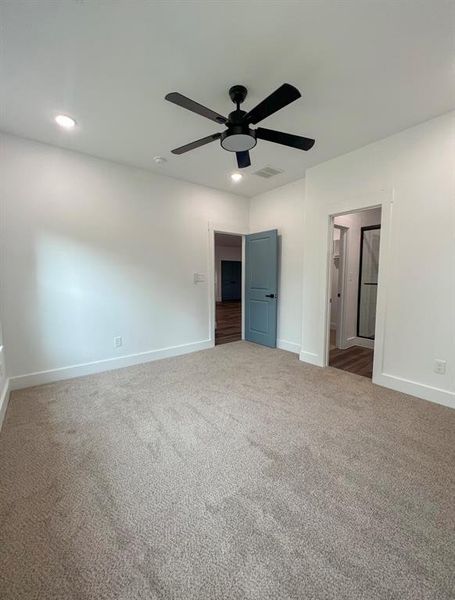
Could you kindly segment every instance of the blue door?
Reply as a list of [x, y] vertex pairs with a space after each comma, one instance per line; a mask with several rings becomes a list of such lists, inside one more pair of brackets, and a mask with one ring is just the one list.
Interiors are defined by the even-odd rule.
[[221, 285], [221, 297], [222, 301], [241, 301], [241, 261], [233, 261], [221, 260], [221, 276], [222, 280]]
[[278, 244], [277, 229], [246, 236], [245, 259], [245, 339], [253, 342], [271, 347], [276, 347], [277, 315], [277, 290]]

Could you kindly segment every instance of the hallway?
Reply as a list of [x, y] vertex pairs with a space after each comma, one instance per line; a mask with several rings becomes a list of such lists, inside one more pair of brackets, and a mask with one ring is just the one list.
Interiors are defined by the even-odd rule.
[[216, 318], [215, 345], [227, 343], [241, 340], [241, 301], [229, 301], [227, 302], [216, 302]]
[[346, 349], [330, 348], [329, 363], [330, 366], [336, 368], [372, 379], [373, 363], [373, 357], [374, 353], [373, 349], [366, 348], [358, 346], [354, 346]]

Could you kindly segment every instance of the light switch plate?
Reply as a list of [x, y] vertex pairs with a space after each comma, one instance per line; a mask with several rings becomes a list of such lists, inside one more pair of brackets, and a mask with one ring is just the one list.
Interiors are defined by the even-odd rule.
[[445, 374], [446, 370], [446, 361], [441, 359], [435, 359], [434, 364], [434, 372], [438, 374]]
[[205, 282], [205, 274], [203, 273], [194, 273], [193, 278], [193, 280], [195, 284]]

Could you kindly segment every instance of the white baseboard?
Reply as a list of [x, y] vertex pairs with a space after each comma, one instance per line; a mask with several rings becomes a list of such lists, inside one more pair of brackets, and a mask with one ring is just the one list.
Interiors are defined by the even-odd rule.
[[[455, 391], [452, 391], [420, 383], [385, 373], [373, 376], [373, 383], [380, 386], [397, 391], [419, 398], [455, 409]], [[299, 357], [301, 361], [320, 367], [323, 366], [321, 358], [318, 354], [304, 351], [300, 351]]]
[[389, 374], [384, 373], [373, 377], [373, 383], [385, 387], [398, 391], [426, 400], [455, 409], [455, 392], [405, 379]]
[[9, 390], [15, 390], [58, 381], [126, 367], [153, 361], [165, 358], [177, 356], [213, 347], [213, 341], [209, 340], [203, 340], [203, 341], [134, 354], [81, 364], [69, 366], [51, 370], [37, 372], [11, 377], [9, 380]]
[[300, 352], [300, 344], [299, 344], [282, 339], [278, 339], [277, 342], [277, 348], [297, 354], [301, 353]]
[[0, 394], [0, 431], [1, 429], [6, 412], [8, 406], [10, 391], [9, 379], [6, 379], [5, 383], [2, 390]]
[[374, 349], [374, 340], [369, 339], [355, 336], [352, 337], [348, 338], [347, 339], [345, 345], [342, 347], [345, 349], [349, 348], [353, 346], [358, 346], [367, 348]]
[[318, 354], [302, 350], [302, 351], [299, 352], [299, 359], [304, 362], [317, 366], [322, 367], [323, 365], [321, 357]]
[[[213, 341], [208, 340], [135, 354], [129, 355], [51, 370], [38, 372], [12, 377], [7, 380], [0, 395], [0, 429], [5, 415], [11, 391], [33, 386], [92, 374], [149, 362], [164, 358], [177, 356], [213, 347]], [[455, 392], [423, 384], [388, 374], [383, 373], [373, 378], [373, 383], [455, 409]], [[319, 354], [300, 350], [299, 345], [285, 340], [278, 340], [277, 344], [279, 348], [298, 354], [301, 361], [317, 366], [323, 366]]]

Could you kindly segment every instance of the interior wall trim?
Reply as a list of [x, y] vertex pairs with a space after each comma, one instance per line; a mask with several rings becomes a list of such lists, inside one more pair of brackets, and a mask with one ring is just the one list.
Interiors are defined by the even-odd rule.
[[2, 390], [0, 394], [0, 430], [1, 430], [6, 412], [8, 406], [10, 393], [10, 383], [9, 379], [6, 379], [5, 383]]
[[386, 373], [382, 373], [373, 377], [373, 383], [394, 390], [455, 409], [455, 391], [451, 391], [410, 380]]
[[299, 360], [311, 364], [315, 366], [323, 367], [324, 365], [322, 356], [316, 353], [311, 352], [307, 351], [301, 350], [299, 354]]
[[282, 339], [277, 339], [277, 348], [297, 354], [301, 353], [300, 352], [300, 344], [299, 344]]
[[38, 385], [84, 376], [150, 362], [164, 358], [173, 357], [210, 348], [214, 346], [212, 340], [203, 340], [197, 342], [180, 345], [149, 351], [117, 357], [55, 369], [14, 376], [9, 378], [9, 390], [16, 390]]
[[374, 340], [367, 338], [365, 338], [354, 336], [347, 338], [344, 348], [348, 348], [354, 346], [360, 346], [366, 348], [374, 349]]
[[[413, 396], [422, 399], [449, 407], [455, 409], [455, 391], [448, 390], [431, 386], [386, 373], [373, 376], [372, 382], [377, 385]], [[317, 366], [323, 367], [323, 357], [312, 352], [301, 351], [299, 357], [301, 361]]]

